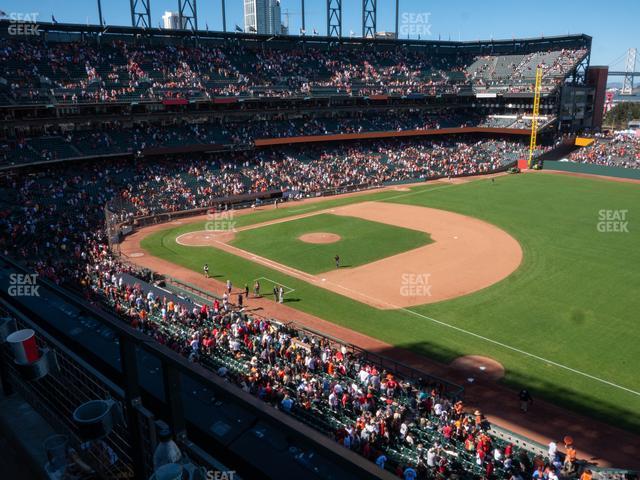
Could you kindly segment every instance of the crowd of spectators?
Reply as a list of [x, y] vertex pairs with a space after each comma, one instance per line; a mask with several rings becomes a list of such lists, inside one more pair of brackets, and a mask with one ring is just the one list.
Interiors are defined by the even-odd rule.
[[164, 212], [214, 206], [221, 196], [281, 190], [289, 197], [312, 195], [319, 190], [356, 185], [373, 186], [394, 180], [425, 179], [433, 177], [486, 172], [496, 168], [525, 147], [509, 142], [490, 140], [469, 143], [462, 140], [424, 141], [381, 141], [329, 147], [323, 146], [240, 152], [173, 160], [104, 161], [99, 163], [63, 164], [42, 168], [35, 172], [3, 176], [0, 180], [0, 248], [16, 255], [23, 260], [40, 259], [42, 274], [57, 281], [74, 275], [63, 268], [48, 270], [50, 263], [71, 264], [81, 256], [104, 222], [103, 206], [108, 202], [122, 215], [122, 219]]
[[604, 166], [636, 169], [640, 169], [640, 136], [619, 134], [611, 136], [598, 136], [591, 145], [578, 149], [569, 156], [569, 160], [574, 162], [599, 165]]
[[58, 128], [50, 127], [41, 136], [8, 141], [0, 148], [0, 164], [17, 165], [36, 162], [114, 154], [138, 154], [154, 148], [186, 148], [197, 145], [252, 145], [256, 139], [319, 135], [359, 133], [378, 131], [397, 131], [468, 127], [477, 125], [482, 118], [471, 114], [447, 112], [426, 113], [418, 110], [374, 112], [336, 115], [329, 117], [318, 117], [306, 115], [291, 119], [280, 117], [264, 120], [254, 119], [250, 121], [225, 121], [217, 120], [201, 123], [176, 122], [166, 125], [142, 123], [127, 127], [117, 120], [93, 130], [62, 131]]
[[[119, 315], [126, 322], [183, 355], [210, 368], [226, 380], [332, 437], [335, 441], [404, 478], [528, 478], [537, 468], [549, 478], [564, 469], [565, 473], [576, 469], [575, 458], [567, 463], [556, 451], [546, 459], [534, 460], [530, 454], [498, 439], [481, 412], [470, 412], [439, 383], [402, 378], [325, 339], [296, 332], [276, 322], [246, 315], [238, 306], [235, 295], [247, 295], [245, 289], [207, 304], [183, 303], [154, 294], [145, 282], [150, 276], [124, 264], [111, 255], [105, 233], [103, 204], [117, 198], [134, 208], [128, 213], [136, 215], [208, 205], [213, 195], [240, 193], [272, 188], [309, 194], [324, 187], [365, 182], [372, 185], [384, 181], [489, 171], [500, 165], [508, 154], [525, 147], [505, 141], [449, 142], [382, 142], [299, 150], [297, 164], [293, 152], [266, 152], [255, 157], [234, 157], [226, 153], [214, 160], [185, 159], [174, 163], [141, 161], [132, 165], [119, 161], [56, 166], [33, 173], [0, 178], [0, 249], [32, 267], [41, 277], [77, 291]], [[129, 273], [140, 279], [134, 283], [122, 282], [120, 274]], [[184, 179], [196, 179], [195, 188]]]
[[0, 61], [6, 86], [0, 101], [17, 103], [48, 102], [68, 103], [159, 100], [182, 98], [205, 99], [222, 96], [280, 97], [320, 94], [369, 95], [389, 94], [402, 95], [422, 94], [427, 95], [455, 94], [465, 89], [504, 85], [515, 91], [530, 91], [532, 83], [531, 69], [540, 64], [545, 70], [545, 89], [551, 91], [584, 55], [583, 49], [570, 49], [536, 52], [522, 57], [519, 63], [510, 67], [505, 56], [476, 57], [462, 54], [439, 54], [401, 47], [369, 48], [340, 46], [318, 47], [310, 46], [285, 48], [264, 44], [253, 48], [236, 41], [229, 41], [223, 44], [203, 44], [196, 46], [153, 46], [140, 43], [135, 45], [119, 40], [101, 40], [101, 44], [85, 42], [44, 42], [35, 37], [6, 42], [0, 50]]
[[403, 378], [341, 345], [320, 336], [288, 327], [275, 321], [246, 314], [226, 295], [210, 304], [183, 301], [142, 281], [131, 283], [123, 280], [119, 266], [109, 259], [106, 248], [94, 250], [95, 261], [82, 280], [127, 323], [189, 359], [212, 369], [220, 376], [238, 387], [330, 436], [341, 445], [406, 479], [451, 478], [492, 478], [517, 479], [532, 478], [537, 470], [551, 480], [562, 472], [569, 478], [577, 471], [576, 456], [562, 457], [553, 444], [547, 458], [537, 457], [495, 436], [489, 423], [480, 411], [471, 411], [441, 383], [433, 380]]
[[230, 160], [193, 160], [186, 162], [153, 162], [130, 174], [130, 180], [114, 201], [118, 211], [125, 212], [128, 217], [154, 214], [169, 211], [201, 208], [211, 206], [217, 197], [284, 190], [286, 197], [299, 198], [312, 195], [316, 192], [342, 188], [357, 185], [367, 187], [377, 186], [389, 182], [413, 179], [417, 181], [437, 177], [449, 177], [485, 173], [495, 170], [526, 153], [523, 145], [508, 141], [484, 140], [475, 142], [418, 140], [406, 141], [391, 140], [333, 146], [321, 145], [235, 153]]
[[377, 141], [366, 148], [359, 143], [335, 147], [316, 147], [306, 148], [302, 162], [297, 151], [274, 154], [266, 153], [258, 155], [258, 162], [242, 169], [243, 174], [250, 179], [252, 190], [257, 191], [282, 188], [295, 196], [303, 196], [315, 191], [321, 191], [353, 185], [379, 185], [389, 182], [411, 179], [422, 180], [435, 177], [451, 177], [460, 175], [485, 173], [495, 170], [524, 152], [523, 147], [511, 142], [491, 140], [484, 140], [473, 143], [462, 141], [437, 141], [427, 140], [399, 141]]
[[543, 93], [549, 93], [560, 84], [571, 70], [587, 53], [587, 49], [561, 49], [563, 50], [540, 51], [527, 54], [513, 55], [496, 55], [479, 57], [469, 68], [470, 75], [475, 91], [494, 90], [507, 91], [513, 93], [534, 92], [536, 69], [541, 67], [543, 76], [541, 88]]

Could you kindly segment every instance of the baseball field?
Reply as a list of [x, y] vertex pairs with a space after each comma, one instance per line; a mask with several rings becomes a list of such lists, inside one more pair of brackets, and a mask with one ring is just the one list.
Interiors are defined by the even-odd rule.
[[640, 433], [639, 317], [640, 307], [640, 189], [637, 184], [546, 174], [525, 174], [450, 183], [446, 181], [310, 202], [294, 203], [276, 209], [271, 206], [240, 214], [222, 213], [213, 218], [175, 222], [142, 236], [132, 259], [142, 265], [155, 258], [200, 273], [206, 262], [214, 278], [210, 282], [231, 280], [237, 287], [260, 281], [262, 293], [272, 302], [272, 287], [283, 286], [286, 306], [447, 364], [460, 356], [475, 355], [492, 358], [505, 368], [504, 383], [515, 388], [527, 387], [535, 396], [598, 419]]

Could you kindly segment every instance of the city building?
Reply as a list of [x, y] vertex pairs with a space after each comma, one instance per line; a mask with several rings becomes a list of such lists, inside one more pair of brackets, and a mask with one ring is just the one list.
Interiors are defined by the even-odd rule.
[[269, 34], [275, 35], [283, 33], [282, 26], [280, 0], [244, 0], [244, 31], [248, 33]]
[[176, 30], [184, 28], [184, 19], [182, 27], [180, 24], [180, 20], [178, 12], [165, 11], [164, 15], [162, 16], [163, 24], [164, 29]]

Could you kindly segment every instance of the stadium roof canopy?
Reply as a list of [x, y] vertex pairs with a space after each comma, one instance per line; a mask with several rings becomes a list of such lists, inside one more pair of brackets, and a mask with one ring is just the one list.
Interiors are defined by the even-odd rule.
[[[65, 42], [65, 34], [69, 35], [66, 40], [71, 41], [78, 40], [77, 36], [138, 37], [147, 37], [172, 43], [172, 39], [190, 39], [204, 41], [220, 41], [231, 40], [260, 43], [267, 42], [281, 46], [301, 44], [312, 45], [334, 45], [359, 47], [363, 46], [386, 47], [408, 47], [434, 49], [443, 53], [456, 51], [476, 54], [507, 53], [514, 50], [523, 51], [550, 48], [560, 48], [591, 47], [592, 37], [585, 34], [543, 37], [481, 40], [472, 41], [430, 40], [347, 37], [305, 36], [280, 35], [276, 36], [235, 32], [176, 30], [156, 28], [145, 29], [136, 27], [120, 26], [105, 26], [44, 22], [38, 24], [38, 29], [48, 40]], [[9, 20], [1, 20], [0, 25], [0, 36], [8, 36]]]

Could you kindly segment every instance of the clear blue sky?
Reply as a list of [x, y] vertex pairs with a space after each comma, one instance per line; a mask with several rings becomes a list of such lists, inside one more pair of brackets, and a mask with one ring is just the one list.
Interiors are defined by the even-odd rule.
[[[640, 0], [605, 1], [601, 0], [539, 0], [535, 2], [520, 2], [505, 0], [490, 0], [482, 2], [475, 0], [444, 1], [440, 0], [400, 0], [400, 15], [411, 22], [409, 14], [431, 13], [428, 19], [429, 28], [423, 26], [421, 38], [463, 40], [561, 35], [568, 33], [585, 33], [594, 37], [592, 64], [608, 64], [623, 57], [629, 47], [640, 47]], [[0, 9], [8, 14], [12, 12], [38, 12], [42, 21], [50, 21], [52, 13], [59, 22], [82, 23], [98, 23], [97, 0], [0, 0]], [[108, 25], [130, 25], [129, 0], [102, 0], [103, 14]], [[198, 0], [199, 27], [204, 28], [207, 23], [211, 30], [222, 30], [220, 0]], [[315, 27], [321, 35], [326, 33], [326, 0], [306, 0], [306, 22], [308, 34]], [[361, 0], [343, 0], [343, 35], [348, 36], [352, 29], [356, 35], [361, 35]], [[394, 31], [394, 0], [378, 0], [378, 31]], [[297, 33], [301, 25], [300, 0], [281, 0], [282, 9], [289, 12], [290, 32]], [[152, 23], [157, 26], [165, 10], [177, 11], [178, 0], [151, 0]], [[235, 24], [242, 25], [242, 0], [226, 0], [228, 29], [233, 29]], [[619, 60], [614, 66], [622, 70], [625, 65]], [[413, 23], [420, 23], [425, 17], [414, 17]]]

